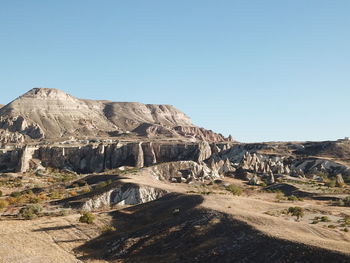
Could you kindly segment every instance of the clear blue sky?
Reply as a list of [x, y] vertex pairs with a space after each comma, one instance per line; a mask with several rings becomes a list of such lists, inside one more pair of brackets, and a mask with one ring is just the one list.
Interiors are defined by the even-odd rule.
[[350, 0], [240, 0], [136, 0], [132, 1], [112, 0], [29, 0], [0, 0], [0, 103], [5, 104], [34, 87], [44, 87], [61, 89], [77, 97], [95, 99], [107, 99], [117, 101], [137, 101], [147, 103], [172, 104], [190, 116], [195, 124], [233, 137], [241, 141], [300, 140], [317, 140], [334, 139], [350, 135]]

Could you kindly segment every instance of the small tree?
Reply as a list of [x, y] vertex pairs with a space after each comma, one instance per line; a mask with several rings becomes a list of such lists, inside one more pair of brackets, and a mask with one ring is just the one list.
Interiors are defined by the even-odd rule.
[[288, 212], [288, 214], [291, 214], [292, 216], [296, 216], [297, 220], [298, 222], [300, 218], [304, 216], [304, 212], [303, 208], [299, 207], [289, 207]]

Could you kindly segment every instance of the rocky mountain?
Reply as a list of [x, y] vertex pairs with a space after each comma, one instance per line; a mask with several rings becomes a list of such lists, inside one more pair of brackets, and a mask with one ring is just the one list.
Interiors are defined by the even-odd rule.
[[[120, 102], [85, 100], [76, 98], [60, 90], [44, 88], [34, 88], [0, 109], [0, 129], [3, 133], [7, 133], [6, 142], [18, 142], [18, 137], [23, 136], [27, 139], [49, 139], [68, 138], [73, 136], [78, 138], [87, 137], [113, 137], [127, 134], [129, 136], [139, 136], [151, 138], [156, 137], [173, 138], [214, 141], [225, 141], [230, 140], [219, 134], [193, 125], [189, 117], [171, 105], [164, 105], [146, 104], [131, 102]], [[11, 138], [16, 138], [16, 140], [11, 141]]]

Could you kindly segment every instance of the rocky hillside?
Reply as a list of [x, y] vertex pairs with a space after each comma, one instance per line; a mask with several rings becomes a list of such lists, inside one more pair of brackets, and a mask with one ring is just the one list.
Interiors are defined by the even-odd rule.
[[194, 126], [189, 117], [171, 105], [162, 105], [146, 104], [130, 102], [118, 102], [85, 100], [76, 98], [60, 90], [43, 88], [34, 88], [0, 109], [0, 129], [7, 134], [6, 142], [11, 142], [10, 138], [15, 138], [14, 143], [17, 143], [18, 134], [24, 135], [26, 139], [49, 139], [66, 138], [74, 136], [79, 138], [88, 137], [112, 137], [124, 135], [132, 136], [174, 138], [185, 138], [195, 140], [222, 141], [228, 140], [219, 134]]

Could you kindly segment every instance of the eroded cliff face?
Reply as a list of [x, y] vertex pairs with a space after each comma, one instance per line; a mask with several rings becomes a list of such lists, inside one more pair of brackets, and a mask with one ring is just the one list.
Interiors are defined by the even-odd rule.
[[[234, 143], [219, 143], [197, 142], [193, 143], [177, 142], [140, 142], [95, 143], [77, 146], [72, 145], [40, 146], [25, 146], [0, 150], [0, 171], [24, 172], [35, 169], [38, 163], [44, 167], [50, 167], [60, 169], [68, 169], [80, 173], [86, 173], [101, 172], [107, 169], [113, 169], [123, 166], [128, 166], [140, 168], [181, 161], [191, 161], [195, 164], [183, 168], [181, 163], [161, 167], [160, 170], [169, 170], [167, 175], [161, 177], [171, 181], [190, 181], [204, 178], [215, 179], [217, 175], [225, 175], [239, 176], [251, 180], [255, 174], [274, 182], [274, 176], [288, 175], [300, 177], [316, 175], [321, 173], [332, 176], [339, 174], [350, 176], [350, 167], [343, 163], [319, 157], [298, 156], [291, 152], [280, 152], [271, 145], [255, 144], [246, 145]], [[179, 170], [188, 170], [191, 174], [191, 180], [181, 174], [175, 175]], [[198, 171], [202, 171], [200, 177]]]
[[219, 151], [220, 147], [224, 149], [228, 144], [210, 144], [206, 142], [194, 143], [167, 143], [145, 142], [120, 142], [108, 144], [90, 144], [82, 146], [26, 146], [18, 148], [5, 150], [0, 155], [0, 167], [3, 167], [2, 171], [9, 170], [23, 172], [27, 171], [30, 167], [29, 163], [34, 159], [40, 161], [44, 167], [50, 167], [60, 169], [69, 169], [79, 173], [83, 173], [100, 172], [106, 169], [113, 169], [122, 166], [131, 166], [140, 168], [160, 163], [187, 160], [191, 160], [197, 162], [202, 162], [207, 159], [213, 154], [212, 149]]

